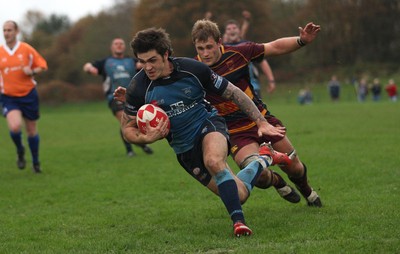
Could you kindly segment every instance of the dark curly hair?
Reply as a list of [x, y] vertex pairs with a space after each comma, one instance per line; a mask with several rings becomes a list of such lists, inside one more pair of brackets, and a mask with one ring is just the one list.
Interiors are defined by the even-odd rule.
[[158, 54], [163, 55], [167, 52], [171, 55], [173, 51], [170, 38], [168, 33], [164, 29], [160, 28], [155, 28], [153, 27], [137, 32], [130, 44], [132, 51], [136, 58], [139, 53], [144, 53], [155, 49]]

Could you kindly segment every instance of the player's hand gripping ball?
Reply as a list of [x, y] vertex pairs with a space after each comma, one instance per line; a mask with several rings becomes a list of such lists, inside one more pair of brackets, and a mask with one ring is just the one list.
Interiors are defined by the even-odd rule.
[[162, 119], [166, 119], [163, 121], [167, 121], [168, 125], [168, 132], [170, 128], [170, 124], [168, 116], [165, 112], [164, 110], [159, 107], [152, 104], [145, 104], [139, 108], [136, 119], [137, 119], [137, 124], [140, 131], [144, 134], [146, 134], [146, 121], [149, 121], [150, 126], [155, 127], [157, 126]]

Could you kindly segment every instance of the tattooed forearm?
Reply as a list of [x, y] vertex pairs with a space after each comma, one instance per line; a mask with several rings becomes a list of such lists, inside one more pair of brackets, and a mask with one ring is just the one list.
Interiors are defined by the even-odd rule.
[[140, 143], [140, 132], [138, 129], [135, 116], [131, 116], [124, 113], [123, 114], [121, 118], [121, 129], [125, 140], [129, 142], [130, 143]]
[[231, 100], [236, 104], [238, 105], [242, 112], [246, 113], [249, 117], [251, 119], [256, 122], [261, 121], [265, 121], [265, 118], [263, 117], [258, 109], [252, 100], [243, 92], [237, 87], [230, 83], [229, 84], [227, 88], [222, 95], [225, 98]]
[[121, 121], [123, 127], [124, 126], [136, 126], [136, 117], [128, 115], [124, 113], [123, 113]]

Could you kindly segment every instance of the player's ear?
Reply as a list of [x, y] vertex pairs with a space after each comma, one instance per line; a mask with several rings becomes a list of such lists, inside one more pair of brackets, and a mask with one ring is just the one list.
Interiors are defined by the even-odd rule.
[[163, 58], [165, 60], [167, 60], [170, 55], [169, 56], [169, 51], [168, 50], [164, 53]]

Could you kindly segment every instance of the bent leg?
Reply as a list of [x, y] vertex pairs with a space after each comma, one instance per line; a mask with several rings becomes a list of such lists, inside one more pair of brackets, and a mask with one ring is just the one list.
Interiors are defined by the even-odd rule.
[[225, 136], [218, 132], [207, 133], [202, 142], [204, 166], [208, 169], [216, 184], [219, 195], [227, 210], [231, 218], [234, 223], [238, 221], [245, 222], [243, 213], [239, 197], [239, 193], [238, 186], [231, 171], [229, 170], [226, 162], [228, 151], [228, 144]]
[[[290, 186], [286, 182], [279, 174], [264, 166], [260, 174], [256, 179], [255, 186], [262, 189], [266, 189], [272, 186], [276, 189], [280, 196], [286, 200], [292, 203], [298, 203], [301, 199], [298, 193]], [[258, 151], [259, 147], [258, 143], [252, 143], [245, 146], [236, 153], [235, 160], [242, 170], [247, 167], [254, 161], [259, 161], [260, 155], [259, 157]], [[238, 173], [238, 177], [241, 177], [242, 174], [247, 175], [245, 171]]]
[[[295, 184], [297, 188], [303, 196], [307, 199], [308, 205], [312, 206], [316, 206], [320, 207], [322, 204], [318, 195], [309, 184], [307, 173], [307, 169], [304, 163], [302, 163], [300, 159], [297, 155], [292, 159], [292, 163], [289, 165], [280, 165], [280, 167], [288, 176], [291, 181]], [[273, 148], [278, 151], [289, 154], [295, 150], [289, 139], [288, 139], [286, 135], [283, 139], [273, 144]]]

